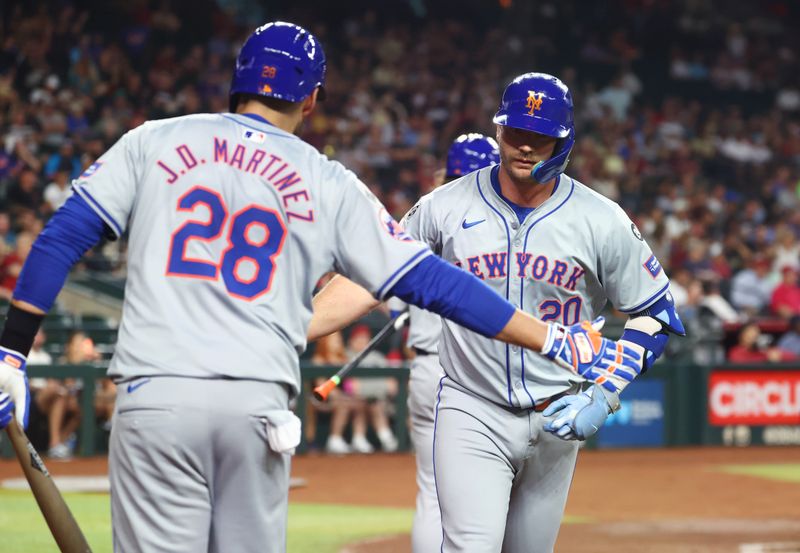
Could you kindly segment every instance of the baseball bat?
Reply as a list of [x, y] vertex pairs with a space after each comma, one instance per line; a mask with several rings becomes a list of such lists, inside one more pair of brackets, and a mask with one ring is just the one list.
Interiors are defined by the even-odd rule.
[[91, 549], [67, 505], [59, 492], [41, 458], [18, 423], [14, 419], [7, 425], [7, 433], [32, 492], [59, 548], [62, 553], [91, 553]]
[[313, 389], [313, 393], [315, 398], [320, 401], [325, 401], [332, 390], [341, 383], [342, 378], [359, 365], [362, 360], [379, 344], [386, 338], [401, 328], [405, 323], [410, 315], [407, 310], [389, 322], [379, 331], [359, 354], [346, 364], [334, 375], [322, 384]]

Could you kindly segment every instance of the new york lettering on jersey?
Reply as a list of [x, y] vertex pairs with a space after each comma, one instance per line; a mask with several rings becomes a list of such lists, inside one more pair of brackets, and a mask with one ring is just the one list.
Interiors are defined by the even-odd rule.
[[[663, 294], [668, 281], [646, 243], [631, 230], [632, 224], [616, 205], [563, 174], [552, 196], [520, 222], [515, 212], [496, 191], [491, 183], [493, 168], [486, 168], [446, 185], [423, 198], [407, 219], [409, 232], [426, 242], [445, 259], [472, 273], [520, 308], [546, 321], [554, 321], [568, 325], [597, 317], [607, 300], [620, 309], [644, 308]], [[476, 336], [447, 321], [443, 321], [443, 331], [450, 337], [440, 349], [440, 357], [446, 372], [456, 381], [498, 403], [523, 407], [530, 407], [536, 400], [563, 391], [571, 381], [581, 380], [558, 372], [541, 356]], [[627, 268], [624, 272], [610, 272], [604, 268], [604, 261], [610, 266]], [[481, 220], [486, 220], [478, 225], [463, 225]], [[443, 241], [439, 229], [447, 229]], [[497, 367], [497, 359], [505, 360]]]

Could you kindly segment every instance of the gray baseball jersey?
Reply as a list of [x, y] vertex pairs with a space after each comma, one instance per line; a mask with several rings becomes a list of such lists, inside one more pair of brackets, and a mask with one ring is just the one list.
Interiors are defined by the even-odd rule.
[[436, 353], [438, 350], [438, 344], [442, 326], [442, 318], [438, 315], [429, 311], [424, 310], [412, 305], [409, 305], [410, 322], [407, 340], [407, 345], [429, 353]]
[[431, 251], [423, 245], [411, 240], [355, 175], [295, 136], [256, 118], [232, 114], [202, 114], [146, 123], [125, 135], [74, 183], [74, 188], [118, 235], [129, 231], [128, 274], [118, 345], [108, 373], [118, 380], [157, 375], [249, 379], [286, 383], [295, 394], [299, 388], [298, 354], [306, 347], [306, 330], [312, 314], [311, 293], [321, 275], [334, 268], [382, 298], [395, 282]]
[[[498, 170], [496, 166], [482, 169], [437, 189], [422, 198], [403, 219], [408, 233], [428, 244], [441, 257], [471, 272], [519, 308], [547, 321], [556, 321], [567, 325], [596, 317], [608, 300], [620, 311], [632, 313], [644, 309], [666, 292], [669, 282], [659, 263], [635, 226], [618, 205], [566, 175], [562, 175], [552, 195], [520, 224], [515, 213], [495, 190]], [[486, 338], [445, 320], [439, 345], [440, 362], [449, 377], [472, 392], [499, 404], [525, 408], [563, 391], [583, 378], [573, 375], [536, 353]]]

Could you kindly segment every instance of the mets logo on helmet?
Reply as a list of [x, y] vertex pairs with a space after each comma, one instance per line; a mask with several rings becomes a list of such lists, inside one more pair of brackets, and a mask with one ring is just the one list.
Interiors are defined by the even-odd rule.
[[533, 91], [528, 91], [529, 95], [527, 99], [526, 108], [528, 108], [528, 115], [534, 115], [534, 111], [540, 110], [543, 100], [543, 93], [537, 93]]

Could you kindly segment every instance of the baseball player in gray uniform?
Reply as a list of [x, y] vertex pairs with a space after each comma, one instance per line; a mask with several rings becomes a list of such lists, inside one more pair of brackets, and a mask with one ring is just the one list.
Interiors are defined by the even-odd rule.
[[[663, 351], [669, 333], [684, 333], [672, 304], [667, 277], [640, 233], [618, 205], [564, 174], [574, 140], [571, 94], [565, 85], [554, 76], [538, 73], [520, 75], [507, 86], [495, 118], [501, 163], [469, 174], [429, 193], [404, 218], [407, 232], [430, 245], [436, 254], [478, 277], [519, 308], [566, 326], [591, 318], [598, 329], [604, 321], [596, 316], [608, 301], [630, 316], [620, 343], [643, 354], [640, 370], [648, 369]], [[578, 442], [595, 433], [618, 404], [618, 395], [639, 373], [616, 369], [587, 378], [566, 372], [531, 352], [481, 337], [457, 324], [444, 320], [438, 350], [443, 373], [435, 397], [433, 457], [436, 490], [441, 514], [442, 534], [439, 549], [444, 552], [541, 553], [553, 551], [574, 469]], [[339, 293], [332, 284], [314, 300], [315, 315], [338, 303], [332, 296]]]
[[[409, 393], [408, 401], [411, 439], [415, 452], [417, 493], [415, 514], [412, 527], [412, 550], [416, 553], [423, 553], [438, 550], [441, 543], [441, 524], [433, 470], [433, 436], [436, 392], [442, 371], [438, 358], [438, 343], [442, 325], [440, 317], [428, 311], [409, 305], [410, 324], [406, 344], [416, 353], [410, 364]], [[477, 133], [468, 133], [457, 137], [449, 147], [444, 172], [444, 184], [479, 169], [498, 163], [499, 159], [497, 144], [493, 138]], [[388, 303], [395, 312], [404, 308], [392, 299]]]
[[288, 406], [300, 387], [298, 355], [305, 347], [313, 287], [322, 274], [335, 267], [379, 299], [391, 295], [434, 310], [480, 333], [536, 350], [569, 373], [595, 374], [599, 367], [636, 372], [641, 356], [585, 327], [545, 323], [519, 310], [479, 281], [433, 256], [427, 246], [410, 239], [357, 177], [294, 135], [324, 93], [325, 56], [317, 39], [295, 24], [276, 22], [262, 26], [247, 39], [238, 57], [230, 91], [231, 113], [194, 115], [146, 123], [125, 135], [73, 183], [75, 193], [53, 217], [35, 243], [23, 269], [0, 339], [0, 424], [27, 424], [26, 356], [45, 312], [51, 307], [72, 265], [105, 234], [113, 238], [129, 233], [128, 279], [118, 344], [108, 372], [120, 389], [109, 448], [113, 538], [116, 552], [284, 552], [290, 455], [300, 438], [299, 422]]

